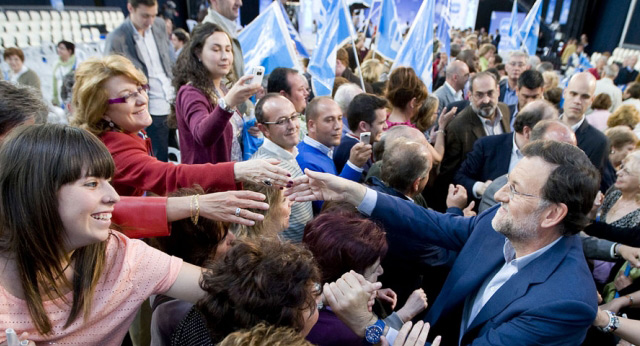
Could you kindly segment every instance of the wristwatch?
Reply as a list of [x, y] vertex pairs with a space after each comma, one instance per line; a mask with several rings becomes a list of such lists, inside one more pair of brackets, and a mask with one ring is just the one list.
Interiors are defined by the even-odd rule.
[[222, 97], [218, 98], [218, 106], [224, 110], [224, 111], [229, 113], [234, 112], [234, 107], [230, 107]]
[[376, 323], [372, 325], [367, 326], [365, 329], [365, 340], [367, 344], [375, 344], [379, 343], [383, 334], [384, 330], [386, 326], [385, 322], [381, 319], [378, 319]]

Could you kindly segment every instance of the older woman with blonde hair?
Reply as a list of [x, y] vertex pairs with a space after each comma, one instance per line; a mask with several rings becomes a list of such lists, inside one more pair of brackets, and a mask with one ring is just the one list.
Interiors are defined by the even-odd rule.
[[605, 131], [605, 135], [607, 136], [611, 144], [611, 150], [609, 155], [609, 159], [614, 167], [617, 169], [621, 165], [624, 158], [635, 149], [638, 142], [638, 138], [633, 131], [631, 131], [626, 125], [621, 125], [610, 128]]
[[261, 193], [266, 196], [265, 202], [270, 205], [268, 210], [252, 209], [248, 209], [249, 211], [264, 215], [264, 219], [256, 222], [253, 226], [242, 225], [238, 224], [232, 225], [231, 230], [237, 237], [244, 238], [255, 239], [261, 237], [278, 237], [279, 233], [285, 230], [289, 227], [289, 217], [291, 213], [291, 208], [292, 202], [283, 195], [283, 190], [274, 187], [266, 186], [264, 184], [244, 183], [245, 190]]
[[555, 88], [557, 88], [559, 84], [559, 79], [558, 74], [554, 71], [544, 71], [543, 74], [544, 83], [543, 88], [545, 90], [549, 90]]
[[239, 187], [238, 182], [253, 182], [286, 187], [291, 182], [287, 171], [276, 166], [278, 160], [261, 160], [237, 163], [233, 162], [216, 164], [178, 165], [162, 162], [152, 157], [151, 144], [144, 130], [152, 121], [148, 109], [147, 80], [143, 73], [135, 68], [131, 62], [122, 56], [113, 55], [107, 57], [89, 59], [77, 67], [72, 101], [75, 114], [72, 124], [88, 131], [99, 137], [107, 147], [115, 162], [116, 170], [112, 183], [118, 194], [138, 196], [148, 192], [164, 195], [183, 187], [189, 187], [197, 183], [207, 191], [214, 189], [220, 191], [235, 189]]
[[640, 112], [632, 105], [622, 105], [615, 110], [609, 117], [607, 121], [607, 126], [610, 128], [621, 125], [625, 125], [633, 130], [640, 121]]
[[363, 62], [360, 67], [362, 72], [362, 76], [365, 82], [372, 84], [378, 82], [384, 70], [384, 64], [379, 61], [380, 60], [374, 59], [370, 59]]
[[489, 62], [490, 58], [492, 58], [496, 51], [496, 47], [493, 44], [489, 43], [484, 43], [480, 48], [478, 56], [479, 56], [479, 64], [482, 72], [489, 68]]

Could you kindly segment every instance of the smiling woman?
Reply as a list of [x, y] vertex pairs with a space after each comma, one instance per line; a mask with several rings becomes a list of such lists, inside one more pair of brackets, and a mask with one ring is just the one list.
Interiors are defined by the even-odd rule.
[[222, 79], [234, 80], [232, 70], [234, 59], [232, 43], [228, 35], [220, 26], [207, 22], [195, 28], [190, 41], [184, 48], [184, 53], [179, 56], [173, 71], [174, 76], [173, 85], [178, 92], [175, 101], [175, 106], [169, 118], [170, 123], [175, 123], [179, 129], [181, 158], [183, 163], [212, 163], [232, 161], [240, 161], [242, 157], [241, 141], [243, 121], [236, 108], [261, 89], [260, 83], [251, 83], [252, 75], [244, 76], [228, 90]]
[[27, 333], [32, 341], [65, 344], [87, 344], [120, 345], [140, 304], [152, 294], [163, 294], [180, 299], [195, 302], [203, 293], [198, 284], [201, 274], [200, 268], [188, 264], [110, 229], [112, 211], [120, 198], [108, 182], [115, 170], [114, 162], [103, 144], [94, 136], [83, 130], [63, 125], [36, 125], [17, 129], [8, 136], [0, 150], [0, 220], [2, 227], [0, 236], [0, 301], [11, 302], [0, 306], [0, 315], [7, 316], [0, 321], [0, 329], [14, 328], [18, 334]]
[[197, 183], [206, 191], [214, 190], [219, 191], [233, 190], [240, 187], [236, 182], [251, 181], [259, 183], [267, 180], [278, 186], [286, 186], [289, 182], [288, 172], [276, 166], [274, 162], [263, 160], [249, 164], [232, 162], [219, 164], [177, 165], [159, 161], [152, 156], [151, 143], [143, 129], [151, 123], [151, 117], [148, 110], [147, 79], [129, 60], [121, 56], [114, 55], [101, 58], [89, 59], [78, 66], [73, 94], [73, 107], [75, 111], [73, 125], [87, 130], [100, 138], [108, 148], [116, 164], [116, 171], [112, 184], [119, 194], [129, 196], [141, 196], [146, 190], [162, 196], [183, 187], [189, 187]]

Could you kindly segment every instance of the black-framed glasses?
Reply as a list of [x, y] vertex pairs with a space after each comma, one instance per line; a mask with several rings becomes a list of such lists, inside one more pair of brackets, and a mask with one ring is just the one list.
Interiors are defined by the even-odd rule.
[[[526, 193], [518, 192], [515, 188], [513, 184], [509, 183], [507, 183], [507, 185], [509, 189], [509, 198], [513, 200], [514, 196], [520, 196], [534, 198], [538, 198], [542, 199], [542, 197], [540, 196], [535, 195]], [[507, 178], [508, 180], [508, 175]]]
[[301, 113], [294, 113], [292, 116], [288, 117], [283, 117], [273, 122], [261, 122], [263, 123], [261, 124], [282, 126], [286, 124], [290, 121], [293, 123], [294, 122], [300, 119], [302, 115]]
[[131, 93], [123, 97], [108, 99], [108, 104], [112, 104], [127, 103], [129, 99], [137, 99], [144, 91], [145, 95], [149, 90], [150, 88], [148, 84], [146, 84], [138, 87], [136, 92]]

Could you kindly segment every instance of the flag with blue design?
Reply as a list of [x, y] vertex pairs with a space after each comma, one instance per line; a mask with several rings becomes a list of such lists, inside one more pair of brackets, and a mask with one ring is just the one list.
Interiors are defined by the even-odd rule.
[[509, 50], [518, 50], [518, 22], [517, 0], [513, 0], [513, 4], [510, 21], [510, 25], [507, 38], [509, 43]]
[[424, 0], [402, 45], [392, 66], [391, 70], [401, 66], [412, 67], [428, 88], [430, 92], [432, 88], [433, 48], [434, 36], [434, 14], [435, 0]]
[[258, 66], [264, 66], [266, 75], [277, 67], [286, 67], [300, 69], [298, 58], [295, 52], [294, 43], [290, 38], [290, 34], [282, 11], [278, 2], [274, 2], [264, 11], [242, 30], [238, 36], [243, 53], [245, 69], [245, 73], [250, 73], [251, 69]]
[[450, 53], [450, 12], [451, 0], [436, 0], [434, 18], [434, 20], [437, 26], [437, 31], [436, 36], [441, 46], [441, 52], [446, 52], [449, 57]]
[[381, 5], [381, 9], [376, 52], [388, 60], [394, 60], [403, 42], [402, 29], [397, 13], [396, 5], [394, 0], [382, 0]]
[[335, 78], [336, 58], [337, 50], [345, 43], [355, 37], [355, 32], [349, 11], [345, 4], [344, 0], [335, 0], [330, 3], [326, 9], [326, 20], [321, 30], [319, 29], [318, 34], [317, 45], [311, 56], [307, 71], [312, 75], [312, 88], [316, 96], [327, 96], [331, 95]]
[[293, 25], [290, 20], [283, 5], [278, 1], [280, 5], [284, 18], [286, 22], [289, 33], [291, 38], [294, 42], [299, 56], [306, 58], [309, 58], [309, 54], [304, 46], [301, 41], [302, 41], [300, 36], [298, 32]]
[[538, 42], [542, 10], [542, 0], [537, 0], [531, 8], [524, 21], [520, 27], [518, 37], [521, 43], [521, 49], [527, 53], [532, 55], [536, 53]]
[[578, 66], [576, 68], [574, 72], [575, 73], [583, 72], [593, 67], [588, 57], [585, 53], [581, 53], [579, 56], [578, 62]]

